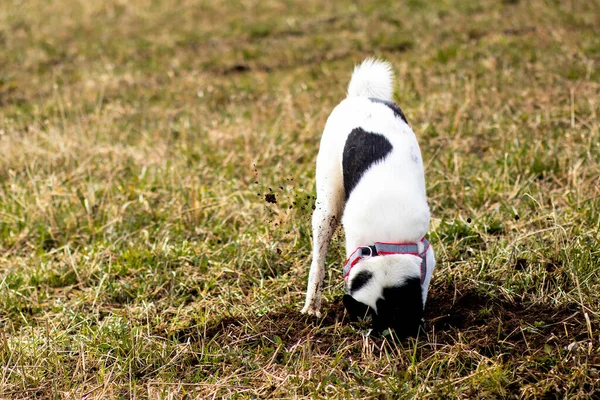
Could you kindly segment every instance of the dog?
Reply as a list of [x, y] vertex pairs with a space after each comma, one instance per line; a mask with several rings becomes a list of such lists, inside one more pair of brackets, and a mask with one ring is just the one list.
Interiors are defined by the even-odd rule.
[[348, 86], [347, 96], [331, 113], [324, 128], [316, 163], [316, 187], [317, 195], [312, 220], [313, 249], [305, 304], [301, 312], [320, 317], [320, 312], [325, 259], [331, 237], [341, 221], [344, 228], [347, 260], [344, 266], [346, 292], [342, 301], [352, 321], [357, 321], [370, 316], [372, 327], [377, 332], [390, 328], [403, 337], [416, 335], [423, 322], [423, 311], [435, 262], [433, 249], [425, 238], [430, 222], [430, 210], [427, 202], [423, 163], [417, 139], [401, 109], [392, 101], [394, 80], [391, 64], [382, 60], [367, 59], [355, 68]]

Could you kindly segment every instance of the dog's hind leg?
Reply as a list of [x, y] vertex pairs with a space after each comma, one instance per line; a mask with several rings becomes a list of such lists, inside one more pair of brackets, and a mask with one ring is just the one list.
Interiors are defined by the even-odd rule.
[[[325, 274], [325, 260], [330, 240], [339, 223], [344, 200], [344, 191], [341, 171], [331, 164], [331, 159], [321, 163], [318, 158], [317, 163], [317, 198], [312, 219], [313, 241], [312, 261], [310, 269], [305, 305], [301, 312], [320, 317], [321, 298], [323, 281]], [[326, 170], [322, 167], [334, 167]]]
[[338, 217], [321, 211], [317, 208], [313, 214], [313, 250], [312, 261], [310, 269], [305, 305], [301, 312], [313, 315], [320, 316], [322, 286], [325, 273], [325, 259], [327, 252], [329, 242], [338, 224]]

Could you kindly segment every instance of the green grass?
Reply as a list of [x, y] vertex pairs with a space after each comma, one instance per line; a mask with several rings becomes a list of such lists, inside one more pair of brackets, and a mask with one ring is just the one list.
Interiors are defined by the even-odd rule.
[[[586, 398], [600, 395], [600, 130], [600, 2], [516, 1], [299, 2], [166, 0], [34, 1], [0, 3], [0, 398], [329, 398]], [[372, 54], [391, 60], [399, 77], [396, 98], [420, 140], [433, 218], [429, 236], [439, 258], [427, 306], [427, 331], [421, 337], [398, 343], [390, 338], [367, 337], [363, 328], [349, 323], [342, 306], [343, 231], [336, 234], [328, 259], [323, 320], [300, 316], [310, 259], [310, 219], [314, 197], [314, 163], [323, 126], [330, 111], [344, 96], [353, 65]]]

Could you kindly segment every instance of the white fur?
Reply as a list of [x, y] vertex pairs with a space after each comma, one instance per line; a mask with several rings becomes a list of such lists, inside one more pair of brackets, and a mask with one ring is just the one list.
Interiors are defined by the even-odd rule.
[[[411, 128], [393, 113], [386, 105], [370, 101], [369, 97], [391, 101], [393, 90], [393, 79], [390, 63], [368, 59], [355, 69], [348, 87], [348, 97], [333, 110], [327, 121], [321, 141], [316, 168], [317, 201], [313, 217], [313, 252], [305, 305], [301, 312], [320, 316], [322, 282], [325, 274], [324, 264], [329, 242], [339, 222], [343, 222], [346, 239], [346, 255], [348, 256], [359, 246], [371, 245], [377, 242], [418, 243], [429, 229], [430, 216], [425, 190], [423, 165], [417, 140]], [[344, 146], [351, 131], [356, 127], [385, 136], [394, 148], [382, 162], [375, 164], [365, 172], [345, 203], [342, 163]], [[374, 308], [382, 287], [400, 284], [410, 276], [420, 276], [420, 258], [409, 255], [393, 255], [362, 260], [353, 267], [348, 278], [349, 283], [355, 274], [366, 268], [374, 274], [374, 278], [352, 297]], [[427, 256], [428, 273], [422, 288], [424, 305], [435, 260], [431, 246]]]
[[355, 67], [351, 80], [349, 84], [347, 93], [348, 97], [371, 97], [390, 101], [392, 100], [394, 79], [393, 78], [392, 66], [389, 62], [368, 58], [360, 65]]

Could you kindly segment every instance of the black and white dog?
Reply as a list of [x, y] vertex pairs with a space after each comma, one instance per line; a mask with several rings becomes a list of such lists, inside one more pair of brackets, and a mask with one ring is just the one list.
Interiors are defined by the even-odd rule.
[[324, 264], [329, 242], [340, 220], [345, 230], [347, 260], [343, 270], [347, 293], [342, 301], [353, 320], [371, 315], [374, 329], [380, 331], [391, 328], [402, 336], [414, 335], [421, 324], [431, 276], [435, 263], [433, 249], [424, 237], [429, 227], [430, 213], [427, 201], [423, 165], [418, 142], [401, 109], [392, 101], [394, 80], [391, 65], [383, 61], [368, 59], [354, 69], [348, 88], [347, 98], [334, 109], [328, 119], [322, 137], [316, 165], [316, 207], [313, 214], [313, 256], [310, 270], [305, 306], [301, 312], [320, 316], [322, 284], [325, 275]]

